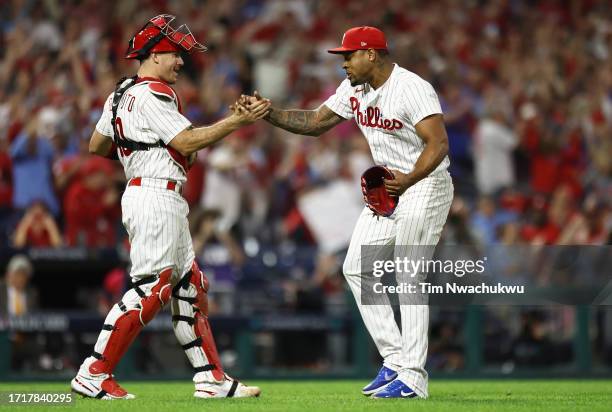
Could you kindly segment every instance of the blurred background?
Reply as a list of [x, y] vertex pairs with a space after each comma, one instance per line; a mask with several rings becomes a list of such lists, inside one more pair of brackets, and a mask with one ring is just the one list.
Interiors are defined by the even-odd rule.
[[[196, 125], [210, 124], [224, 116], [240, 94], [258, 91], [279, 107], [316, 109], [342, 81], [341, 58], [325, 52], [340, 43], [343, 31], [358, 25], [374, 25], [385, 31], [394, 61], [432, 82], [440, 97], [450, 142], [451, 173], [457, 191], [440, 244], [465, 246], [467, 253], [485, 254], [492, 245], [597, 245], [608, 254], [611, 230], [612, 88], [612, 8], [607, 0], [542, 1], [252, 0], [196, 1], [0, 0], [0, 259], [0, 353], [0, 380], [31, 378], [66, 379], [92, 349], [105, 314], [128, 287], [128, 242], [121, 224], [119, 201], [126, 182], [120, 164], [87, 155], [88, 142], [105, 100], [119, 78], [137, 71], [137, 63], [123, 59], [129, 38], [152, 16], [168, 12], [187, 24], [210, 51], [190, 57], [176, 86], [186, 116]], [[381, 364], [340, 272], [354, 223], [363, 206], [358, 177], [372, 162], [366, 142], [353, 122], [345, 122], [318, 139], [294, 136], [260, 121], [231, 135], [211, 150], [200, 151], [184, 192], [191, 209], [189, 218], [197, 258], [211, 281], [212, 323], [225, 366], [242, 377], [369, 377]], [[607, 306], [548, 306], [432, 307], [428, 369], [435, 376], [612, 375], [612, 310]], [[156, 378], [191, 377], [190, 368], [172, 332], [168, 310], [163, 312], [145, 329], [119, 367], [119, 378]]]

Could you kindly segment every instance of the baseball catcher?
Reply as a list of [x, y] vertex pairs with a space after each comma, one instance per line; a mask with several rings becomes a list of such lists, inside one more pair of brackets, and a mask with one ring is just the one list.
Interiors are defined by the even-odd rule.
[[199, 43], [186, 25], [174, 27], [175, 16], [161, 15], [151, 19], [130, 41], [126, 58], [141, 61], [137, 76], [122, 78], [107, 100], [103, 112], [90, 141], [90, 152], [103, 156], [118, 158], [124, 168], [128, 183], [121, 200], [123, 224], [129, 236], [132, 286], [108, 314], [91, 355], [85, 359], [71, 385], [74, 391], [88, 397], [103, 399], [128, 399], [135, 398], [116, 382], [113, 375], [114, 369], [143, 327], [152, 320], [165, 304], [171, 303], [174, 332], [194, 370], [195, 396], [199, 398], [250, 397], [259, 395], [260, 388], [245, 385], [227, 375], [222, 367], [208, 319], [208, 280], [196, 263], [187, 218], [189, 208], [181, 193], [192, 158], [197, 151], [218, 141], [241, 127], [252, 123], [266, 115], [269, 102], [250, 110], [237, 105], [229, 116], [210, 126], [196, 127], [183, 115], [178, 95], [172, 88], [184, 63], [181, 54], [193, 51], [205, 51], [206, 47]]

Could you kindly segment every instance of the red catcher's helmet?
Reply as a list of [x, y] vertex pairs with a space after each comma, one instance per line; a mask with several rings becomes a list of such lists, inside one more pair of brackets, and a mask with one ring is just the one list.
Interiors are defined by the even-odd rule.
[[176, 18], [174, 15], [159, 15], [149, 20], [134, 37], [130, 40], [128, 49], [125, 58], [143, 60], [152, 52], [179, 52], [184, 51], [189, 52], [193, 49], [206, 52], [207, 48], [196, 40], [188, 26], [184, 24], [175, 29], [171, 24]]

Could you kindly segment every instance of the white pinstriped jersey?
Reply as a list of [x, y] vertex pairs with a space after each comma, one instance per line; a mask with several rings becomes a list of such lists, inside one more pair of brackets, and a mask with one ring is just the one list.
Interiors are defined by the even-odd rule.
[[[362, 280], [373, 276], [371, 270], [363, 264], [381, 251], [380, 247], [394, 245], [393, 254], [399, 258], [410, 257], [409, 253], [418, 253], [413, 245], [433, 245], [437, 244], [452, 201], [453, 187], [451, 178], [447, 171], [449, 160], [446, 156], [433, 173], [407, 189], [400, 197], [395, 213], [387, 218], [378, 218], [366, 206], [356, 224], [343, 266], [343, 272], [355, 297], [365, 324], [384, 360], [383, 365], [398, 372], [398, 379], [407, 385], [421, 397], [428, 397], [428, 377], [425, 367], [428, 340], [427, 335], [429, 309], [427, 305], [413, 304], [400, 296], [401, 332], [394, 319], [393, 307], [389, 304], [368, 304], [361, 301], [362, 293], [373, 293], [367, 289], [362, 289]], [[334, 94], [322, 104], [346, 119], [354, 118], [369, 144], [375, 163], [382, 164], [405, 173], [412, 171], [418, 158], [424, 150], [425, 142], [417, 135], [415, 125], [427, 116], [442, 113], [438, 98], [432, 86], [417, 75], [394, 64], [390, 77], [376, 91], [368, 85], [352, 87], [348, 79], [342, 82]], [[374, 249], [363, 248], [364, 245], [374, 246]]]
[[[161, 82], [144, 79], [140, 79], [135, 85], [126, 90], [118, 106], [116, 123], [118, 132], [123, 137], [133, 141], [147, 143], [155, 143], [162, 140], [166, 145], [178, 134], [192, 123], [180, 113], [180, 104], [176, 95], [170, 87]], [[125, 149], [118, 149], [119, 158], [124, 168], [127, 180], [136, 177], [156, 178], [186, 182], [186, 159], [171, 148], [155, 147], [148, 150], [129, 151]], [[111, 93], [104, 106], [102, 115], [96, 126], [96, 130], [103, 135], [113, 137], [113, 132], [111, 122], [113, 93]], [[151, 85], [159, 91], [154, 92]]]
[[[367, 84], [351, 87], [349, 79], [345, 79], [337, 89], [335, 94], [328, 98], [323, 104], [345, 119], [354, 119], [369, 143], [374, 162], [405, 173], [412, 171], [417, 160], [426, 145], [416, 132], [415, 125], [429, 115], [442, 113], [438, 97], [431, 84], [413, 73], [395, 64], [392, 73], [385, 83], [375, 90]], [[432, 174], [447, 169], [450, 160], [446, 157]]]

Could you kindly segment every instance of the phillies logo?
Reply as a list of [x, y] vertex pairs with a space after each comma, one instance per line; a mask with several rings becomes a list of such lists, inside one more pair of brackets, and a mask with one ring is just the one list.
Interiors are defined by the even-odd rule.
[[357, 113], [357, 122], [364, 126], [383, 129], [384, 130], [394, 130], [403, 128], [403, 123], [396, 119], [384, 119], [379, 108], [377, 107], [369, 107], [363, 112], [360, 111], [360, 102], [354, 97], [349, 98], [352, 111]]

